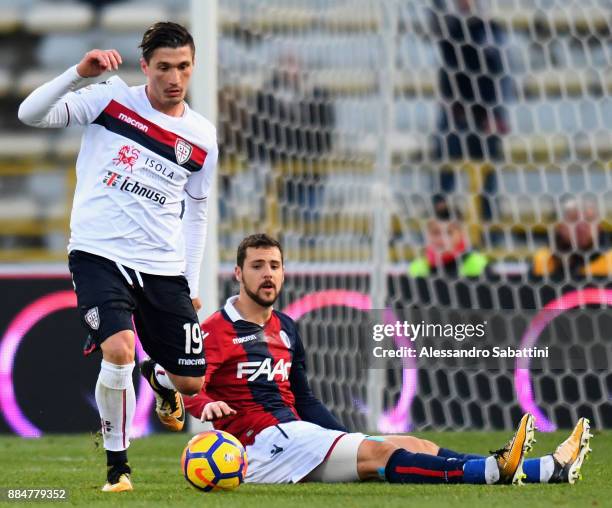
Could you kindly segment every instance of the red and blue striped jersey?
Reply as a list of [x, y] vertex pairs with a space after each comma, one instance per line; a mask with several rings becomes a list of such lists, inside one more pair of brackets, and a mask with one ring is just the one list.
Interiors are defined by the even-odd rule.
[[225, 306], [207, 319], [202, 325], [206, 363], [207, 367], [205, 390], [193, 397], [185, 397], [185, 406], [190, 413], [199, 419], [205, 405], [211, 401], [223, 401], [237, 411], [236, 415], [223, 418], [215, 421], [215, 428], [229, 432], [235, 436], [245, 445], [251, 444], [258, 433], [268, 427], [281, 423], [302, 419], [316, 423], [327, 428], [345, 430], [312, 393], [306, 377], [304, 348], [295, 323], [289, 316], [275, 310], [264, 326], [243, 320], [232, 304], [234, 297], [229, 299]]

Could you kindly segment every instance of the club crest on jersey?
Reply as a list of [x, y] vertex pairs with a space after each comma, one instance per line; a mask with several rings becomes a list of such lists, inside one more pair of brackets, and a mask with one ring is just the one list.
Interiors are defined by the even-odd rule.
[[180, 165], [182, 165], [189, 161], [193, 150], [193, 146], [181, 138], [177, 138], [175, 144], [175, 152], [177, 163]]
[[93, 330], [99, 330], [100, 321], [98, 307], [93, 307], [86, 312], [84, 318], [86, 322]]
[[291, 344], [290, 339], [286, 332], [283, 330], [281, 330], [280, 333], [280, 337], [283, 343], [287, 348], [287, 349], [291, 349]]

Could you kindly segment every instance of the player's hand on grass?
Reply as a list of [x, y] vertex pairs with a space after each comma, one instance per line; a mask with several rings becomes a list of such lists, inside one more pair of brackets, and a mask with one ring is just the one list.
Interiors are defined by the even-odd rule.
[[83, 58], [77, 66], [77, 71], [80, 76], [84, 78], [97, 77], [107, 71], [117, 70], [122, 63], [122, 59], [118, 51], [111, 49], [107, 50], [93, 49], [85, 54]]
[[228, 416], [235, 415], [236, 411], [230, 407], [223, 401], [214, 401], [206, 404], [202, 412], [201, 421], [211, 421], [219, 419]]
[[192, 299], [192, 303], [195, 310], [197, 312], [201, 309], [203, 304], [202, 303], [201, 299], [198, 297]]

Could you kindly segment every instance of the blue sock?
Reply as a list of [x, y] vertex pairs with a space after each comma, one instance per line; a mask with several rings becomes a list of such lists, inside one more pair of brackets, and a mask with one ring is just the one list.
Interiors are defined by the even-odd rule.
[[465, 461], [464, 472], [464, 483], [477, 484], [483, 484], [487, 483], [486, 478], [486, 470], [487, 458], [479, 458]]
[[555, 464], [552, 455], [548, 455], [543, 457], [530, 459], [525, 459], [523, 465], [523, 472], [526, 474], [525, 483], [547, 483], [552, 475], [554, 471]]
[[[463, 460], [449, 459], [426, 454], [416, 453], [411, 453], [403, 449], [398, 449], [393, 453], [389, 459], [385, 469], [385, 477], [388, 482], [393, 483], [464, 483], [464, 466], [467, 462]], [[484, 483], [484, 465], [483, 468], [483, 481], [479, 483]]]
[[440, 447], [437, 456], [445, 458], [454, 458], [460, 460], [486, 459], [486, 457], [484, 456], [472, 454], [466, 454], [458, 452], [448, 449]]

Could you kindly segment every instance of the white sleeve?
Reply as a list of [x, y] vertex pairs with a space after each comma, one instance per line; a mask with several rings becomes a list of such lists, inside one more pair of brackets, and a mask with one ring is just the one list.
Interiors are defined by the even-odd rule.
[[21, 103], [18, 113], [19, 119], [25, 124], [36, 127], [49, 128], [66, 127], [70, 125], [87, 125], [95, 119], [109, 102], [111, 93], [108, 86], [102, 83], [88, 86], [94, 80], [82, 77], [77, 73], [75, 65], [56, 78], [42, 85], [35, 90]]
[[185, 256], [186, 262], [185, 275], [189, 285], [191, 298], [199, 297], [199, 283], [201, 264], [205, 246], [208, 220], [208, 195], [218, 159], [218, 149], [216, 145], [207, 154], [203, 168], [198, 172], [189, 177], [185, 190], [185, 210], [183, 218], [183, 231], [185, 242]]
[[208, 219], [208, 199], [195, 200], [187, 195], [185, 201], [185, 210], [183, 218], [183, 233], [185, 237], [185, 257], [186, 261], [185, 276], [189, 284], [191, 298], [196, 298], [199, 294], [199, 284], [201, 265], [206, 239]]
[[188, 179], [187, 183], [185, 187], [185, 191], [192, 199], [205, 199], [208, 195], [213, 178], [216, 169], [218, 157], [218, 147], [215, 140], [214, 144], [208, 151], [203, 166], [201, 170], [191, 174]]

